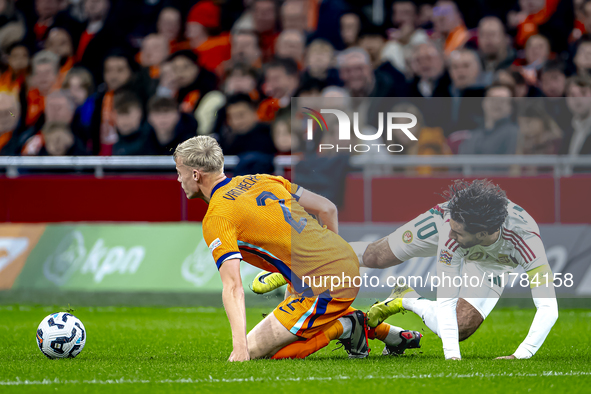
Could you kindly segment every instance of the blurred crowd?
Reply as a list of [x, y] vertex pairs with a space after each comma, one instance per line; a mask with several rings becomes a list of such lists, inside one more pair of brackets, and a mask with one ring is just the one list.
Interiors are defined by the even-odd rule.
[[[290, 98], [397, 98], [392, 107], [384, 108], [385, 101], [356, 108], [371, 124], [380, 111], [412, 112], [419, 122], [411, 130], [419, 141], [404, 144], [404, 154], [591, 154], [591, 34], [591, 0], [421, 0], [415, 1], [319, 0], [0, 0], [0, 155], [169, 155], [177, 144], [197, 134], [215, 135], [227, 155], [238, 155], [257, 172], [276, 155], [313, 149], [304, 138], [304, 127], [291, 127]], [[327, 133], [315, 139], [315, 143], [335, 143], [336, 135]]]

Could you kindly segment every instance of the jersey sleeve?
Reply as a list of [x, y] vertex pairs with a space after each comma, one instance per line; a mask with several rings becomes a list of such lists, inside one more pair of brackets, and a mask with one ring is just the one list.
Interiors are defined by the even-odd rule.
[[542, 241], [538, 233], [534, 231], [519, 230], [517, 229], [511, 230], [505, 229], [503, 236], [514, 244], [516, 253], [515, 254], [518, 263], [523, 267], [526, 272], [530, 271], [548, 264], [545, 249]]
[[237, 231], [235, 225], [225, 218], [218, 216], [204, 218], [203, 227], [203, 235], [218, 269], [219, 269], [224, 262], [230, 259], [242, 259], [242, 256], [238, 247], [237, 238]]
[[271, 179], [281, 183], [285, 188], [292, 196], [298, 202], [304, 190], [302, 187], [280, 176], [268, 176], [270, 180]]

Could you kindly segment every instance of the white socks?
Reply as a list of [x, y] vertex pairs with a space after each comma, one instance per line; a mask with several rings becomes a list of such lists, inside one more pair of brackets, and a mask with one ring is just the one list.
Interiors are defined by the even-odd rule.
[[372, 242], [350, 242], [349, 244], [357, 255], [359, 262], [360, 267], [365, 267], [364, 263], [363, 262], [363, 255], [367, 248]]
[[350, 338], [352, 331], [352, 323], [350, 319], [341, 317], [337, 320], [342, 323], [343, 328], [343, 332], [339, 339], [346, 339]]
[[438, 331], [437, 312], [437, 302], [431, 300], [420, 298], [415, 297], [413, 293], [408, 293], [403, 297], [402, 302], [402, 306], [407, 310], [409, 310], [420, 316], [423, 321], [435, 334], [439, 335]]
[[404, 329], [399, 327], [393, 326], [391, 326], [389, 332], [387, 336], [383, 341], [386, 345], [392, 346], [396, 346], [402, 342], [402, 339], [399, 334], [402, 331], [404, 331]]

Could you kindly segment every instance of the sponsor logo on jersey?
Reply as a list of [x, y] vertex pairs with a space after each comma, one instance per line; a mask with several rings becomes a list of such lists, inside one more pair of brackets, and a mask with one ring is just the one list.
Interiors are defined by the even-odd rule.
[[409, 230], [408, 230], [404, 232], [402, 236], [402, 239], [404, 243], [408, 244], [412, 243], [413, 239], [413, 235], [411, 231]]
[[484, 253], [480, 252], [475, 252], [468, 256], [468, 259], [476, 261], [482, 259], [484, 257]]
[[221, 246], [222, 243], [219, 238], [217, 238], [209, 245], [209, 249], [212, 254], [213, 252], [217, 247]]
[[453, 257], [451, 253], [445, 250], [442, 250], [442, 251], [439, 258], [439, 262], [443, 263], [447, 265], [451, 265], [452, 257]]

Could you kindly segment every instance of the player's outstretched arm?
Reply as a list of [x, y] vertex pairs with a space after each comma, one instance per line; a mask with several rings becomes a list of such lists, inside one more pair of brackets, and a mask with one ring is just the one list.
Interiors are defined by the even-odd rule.
[[223, 286], [223, 290], [222, 295], [224, 307], [231, 326], [233, 346], [233, 350], [228, 361], [248, 361], [250, 358], [248, 348], [246, 333], [246, 320], [244, 291], [240, 274], [240, 259], [231, 259], [224, 262], [219, 269]]
[[437, 310], [438, 330], [439, 335], [442, 341], [445, 359], [460, 360], [461, 356], [459, 344], [459, 331], [457, 321], [457, 315], [456, 310], [459, 293], [459, 288], [455, 288], [452, 283], [447, 283], [444, 277], [447, 276], [453, 278], [460, 275], [460, 271], [459, 266], [455, 267], [443, 266], [443, 263], [438, 262], [438, 275], [441, 280], [440, 287], [437, 288], [437, 300], [438, 306]]
[[314, 215], [319, 219], [320, 223], [326, 225], [328, 229], [338, 234], [338, 213], [336, 205], [326, 198], [310, 191], [304, 189], [298, 202], [307, 212]]
[[459, 342], [459, 333], [456, 308], [459, 297], [460, 287], [454, 286], [453, 278], [460, 276], [462, 255], [459, 253], [455, 253], [445, 246], [442, 240], [437, 254], [438, 258], [436, 265], [439, 282], [437, 288], [437, 300], [438, 306], [437, 310], [438, 334], [442, 341], [445, 359], [456, 360], [460, 360], [461, 356]]
[[553, 278], [553, 274], [548, 263], [527, 272], [530, 279], [531, 289], [533, 300], [537, 310], [533, 321], [527, 336], [515, 352], [511, 356], [499, 357], [499, 359], [527, 359], [533, 356], [542, 345], [556, 321], [558, 317], [558, 307], [556, 299]]

